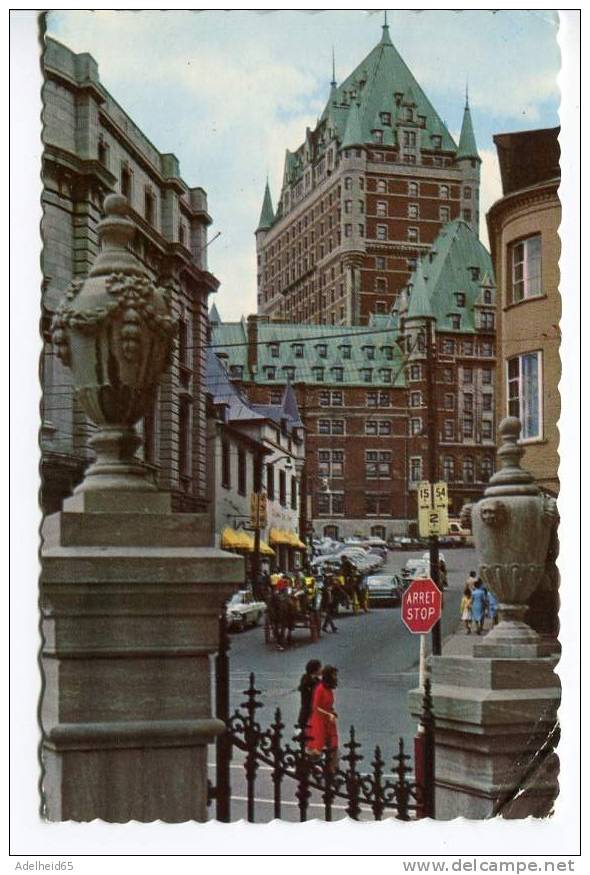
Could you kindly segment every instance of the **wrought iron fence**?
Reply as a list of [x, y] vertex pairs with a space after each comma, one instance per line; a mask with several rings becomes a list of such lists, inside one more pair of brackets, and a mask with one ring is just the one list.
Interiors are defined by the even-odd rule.
[[430, 681], [426, 681], [420, 727], [415, 740], [414, 769], [400, 736], [396, 754], [391, 758], [389, 770], [379, 746], [375, 748], [370, 770], [362, 771], [363, 755], [353, 726], [343, 747], [346, 752], [338, 761], [336, 751], [326, 750], [319, 759], [312, 758], [307, 750], [305, 731], [299, 726], [291, 740], [287, 740], [280, 708], [276, 708], [272, 724], [264, 729], [257, 718], [257, 711], [263, 707], [261, 692], [256, 686], [255, 675], [251, 673], [248, 688], [242, 692], [246, 698], [230, 716], [229, 709], [229, 645], [226, 630], [222, 627], [220, 649], [217, 659], [217, 716], [224, 721], [228, 730], [217, 739], [216, 764], [216, 786], [210, 788], [210, 798], [216, 801], [216, 820], [229, 823], [231, 818], [231, 788], [230, 771], [234, 748], [244, 753], [243, 766], [246, 788], [247, 821], [255, 822], [257, 774], [261, 765], [271, 770], [273, 818], [281, 818], [284, 799], [284, 781], [289, 782], [294, 791], [300, 822], [308, 819], [310, 804], [321, 806], [325, 821], [332, 821], [336, 800], [345, 800], [345, 814], [356, 821], [365, 815], [379, 820], [388, 815], [404, 821], [434, 816], [434, 727]]

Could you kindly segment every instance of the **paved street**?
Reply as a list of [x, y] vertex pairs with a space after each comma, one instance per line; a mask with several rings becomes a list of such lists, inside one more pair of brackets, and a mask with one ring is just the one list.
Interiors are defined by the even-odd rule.
[[[379, 744], [386, 761], [396, 752], [398, 737], [402, 736], [411, 754], [416, 725], [408, 713], [407, 692], [418, 684], [419, 637], [411, 634], [402, 622], [399, 607], [375, 608], [368, 614], [341, 614], [337, 619], [338, 633], [323, 633], [320, 641], [312, 645], [305, 630], [296, 630], [293, 647], [281, 653], [265, 643], [262, 627], [231, 636], [231, 704], [234, 709], [244, 700], [242, 693], [248, 685], [249, 672], [253, 671], [264, 702], [257, 715], [263, 727], [271, 723], [277, 706], [281, 708], [283, 721], [290, 730], [296, 720], [299, 704], [297, 686], [307, 660], [314, 656], [339, 668], [339, 682], [336, 697], [341, 745], [346, 741], [350, 725], [354, 724], [367, 764], [372, 759], [375, 745]], [[457, 629], [459, 603], [465, 578], [477, 562], [474, 549], [443, 550], [447, 562], [449, 586], [444, 595], [442, 630], [443, 639]], [[407, 559], [423, 553], [390, 552], [385, 568], [398, 571]], [[240, 758], [236, 756], [232, 773], [233, 795], [243, 796], [245, 789], [239, 765]], [[269, 776], [261, 772], [261, 787], [268, 783], [266, 790], [257, 790], [259, 798], [272, 798]], [[238, 801], [234, 807], [237, 816], [243, 816], [243, 808]], [[292, 813], [296, 820], [297, 810], [293, 804]]]

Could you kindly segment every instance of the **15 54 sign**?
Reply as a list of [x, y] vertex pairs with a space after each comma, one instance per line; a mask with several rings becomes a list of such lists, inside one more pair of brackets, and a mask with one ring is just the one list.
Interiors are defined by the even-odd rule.
[[435, 535], [448, 535], [448, 487], [446, 481], [440, 481], [433, 484], [427, 481], [420, 481], [417, 487], [419, 533], [421, 537], [429, 537]]

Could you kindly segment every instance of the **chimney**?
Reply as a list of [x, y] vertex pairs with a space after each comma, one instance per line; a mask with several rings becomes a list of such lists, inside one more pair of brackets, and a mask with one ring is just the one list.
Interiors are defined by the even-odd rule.
[[258, 336], [258, 319], [257, 315], [249, 315], [247, 321], [247, 329], [248, 347], [247, 362], [250, 379], [254, 381], [258, 368], [258, 356], [257, 352]]

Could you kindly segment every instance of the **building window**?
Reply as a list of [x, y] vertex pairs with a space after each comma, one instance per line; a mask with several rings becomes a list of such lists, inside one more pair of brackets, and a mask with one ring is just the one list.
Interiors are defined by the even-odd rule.
[[344, 515], [344, 493], [338, 493], [333, 492], [329, 493], [318, 493], [317, 500], [318, 515], [323, 516]]
[[493, 344], [487, 341], [483, 341], [480, 345], [480, 353], [482, 357], [492, 357], [494, 353]]
[[322, 382], [324, 379], [324, 368], [322, 367], [315, 367], [311, 370], [313, 371], [314, 378], [316, 382]]
[[482, 396], [482, 411], [489, 412], [493, 410], [493, 395], [490, 393], [484, 393]]
[[[405, 149], [415, 149], [416, 145], [416, 131], [403, 131], [403, 145]], [[407, 110], [411, 113], [411, 109]], [[411, 121], [411, 115], [410, 118]]]
[[465, 293], [461, 292], [457, 292], [455, 296], [456, 300], [456, 304], [458, 308], [464, 308], [466, 304], [466, 297]]
[[341, 450], [318, 450], [318, 473], [322, 476], [335, 478], [339, 478], [343, 477], [344, 459], [344, 452]]
[[147, 222], [153, 225], [154, 221], [154, 207], [155, 199], [153, 194], [150, 190], [146, 188], [144, 195], [144, 216]]
[[236, 379], [242, 379], [243, 375], [243, 365], [230, 365], [229, 370], [229, 374], [231, 378]]
[[462, 213], [463, 219], [466, 223], [467, 223], [471, 222], [472, 218], [472, 211], [469, 209], [463, 209]]
[[442, 369], [443, 382], [448, 383], [454, 383], [454, 376], [453, 369], [448, 367]]
[[351, 357], [351, 346], [347, 345], [342, 345], [340, 348], [341, 354], [343, 359], [350, 359]]
[[488, 482], [493, 473], [493, 458], [486, 456], [481, 461], [481, 480], [484, 482]]
[[489, 289], [485, 289], [483, 295], [483, 300], [484, 304], [491, 305], [492, 303], [492, 291]]
[[407, 232], [408, 242], [418, 242], [419, 238], [419, 229], [415, 227], [409, 227]]
[[467, 384], [473, 384], [473, 369], [470, 367], [463, 367], [462, 372], [463, 382]]
[[475, 470], [474, 459], [470, 456], [466, 456], [463, 461], [463, 483], [473, 483], [475, 479]]
[[493, 433], [492, 420], [482, 420], [482, 439], [487, 440], [492, 439]]
[[412, 381], [417, 381], [421, 380], [422, 376], [422, 366], [419, 364], [412, 364], [409, 369], [409, 379]]
[[472, 195], [472, 191], [471, 187], [465, 185], [463, 195], [464, 199], [471, 199]]
[[132, 193], [132, 181], [131, 172], [128, 166], [124, 164], [121, 168], [121, 194], [125, 197], [130, 201]]
[[515, 303], [527, 298], [541, 295], [541, 235], [535, 235], [512, 245], [511, 250], [511, 257], [512, 293], [511, 302]]
[[443, 458], [443, 479], [447, 482], [452, 482], [454, 479], [454, 460], [451, 456], [447, 456]]
[[[387, 494], [366, 495], [366, 514], [372, 516], [377, 516], [382, 517], [391, 515], [391, 497]], [[381, 526], [374, 526], [370, 528], [372, 537], [385, 537], [385, 529]]]
[[380, 375], [382, 382], [387, 383], [392, 383], [392, 373], [391, 369], [383, 368], [380, 371]]
[[439, 190], [439, 195], [440, 199], [446, 200], [449, 199], [449, 187], [446, 185], [440, 185]]
[[373, 141], [378, 144], [382, 144], [383, 142], [383, 131], [378, 129], [376, 129], [372, 132], [373, 134]]
[[367, 406], [372, 408], [379, 407], [387, 407], [391, 406], [391, 398], [389, 392], [385, 391], [367, 392]]
[[189, 476], [191, 472], [191, 419], [190, 402], [186, 399], [181, 399], [179, 409], [179, 472], [181, 476]]
[[419, 482], [422, 478], [422, 457], [410, 457], [410, 480], [413, 484]]
[[391, 113], [387, 112], [381, 112], [380, 115], [381, 122], [385, 125], [391, 125]]
[[286, 380], [290, 381], [294, 381], [293, 380], [295, 376], [295, 367], [291, 366], [284, 366], [283, 369], [284, 375]]
[[462, 429], [464, 438], [473, 439], [473, 419], [472, 414], [468, 413], [463, 418], [463, 427]]
[[448, 223], [450, 220], [450, 211], [449, 207], [439, 207], [439, 220], [443, 223]]
[[272, 366], [267, 366], [266, 368], [265, 366], [266, 378], [269, 380], [275, 380], [276, 378], [276, 367]]
[[386, 258], [382, 256], [376, 256], [375, 261], [375, 268], [378, 270], [385, 270], [386, 268]]
[[455, 405], [455, 398], [454, 394], [450, 393], [445, 393], [444, 398], [444, 405], [445, 409], [449, 410], [453, 410]]
[[414, 203], [410, 203], [408, 206], [408, 217], [412, 219], [419, 219], [419, 208], [418, 204]]
[[101, 135], [98, 141], [98, 160], [101, 165], [108, 168], [108, 146], [106, 142]]
[[293, 347], [294, 354], [295, 358], [303, 358], [304, 354], [304, 349], [303, 344], [295, 344]]
[[230, 446], [229, 441], [223, 439], [221, 447], [221, 481], [222, 487], [229, 489], [231, 486]]
[[495, 314], [490, 311], [483, 311], [480, 315], [480, 327], [483, 329], [490, 330], [494, 329], [495, 325]]
[[280, 357], [280, 348], [278, 343], [273, 343], [269, 344], [270, 353], [273, 358], [277, 358]]
[[384, 301], [377, 301], [376, 303], [375, 301], [373, 312], [376, 314], [385, 314], [386, 312], [386, 302]]
[[345, 177], [344, 184], [345, 191], [346, 190], [351, 190], [352, 188], [352, 178], [350, 177]]
[[379, 240], [387, 240], [387, 226], [383, 225], [377, 225], [376, 230], [376, 238]]
[[410, 435], [415, 436], [422, 434], [422, 418], [411, 418], [410, 423]]
[[331, 369], [333, 380], [336, 382], [343, 382], [343, 375], [344, 373], [343, 368], [335, 367]]
[[348, 238], [352, 236], [352, 225], [350, 224], [346, 224], [345, 227], [345, 237], [349, 237]]
[[459, 315], [455, 314], [451, 315], [451, 328], [454, 330], [460, 330], [461, 326], [461, 316]]
[[365, 354], [367, 359], [372, 360], [374, 360], [375, 356], [375, 350], [374, 346], [365, 346], [364, 348]]
[[361, 380], [366, 383], [371, 383], [372, 381], [372, 369], [362, 369], [360, 370]]
[[268, 463], [266, 466], [266, 490], [268, 499], [272, 501], [275, 499], [275, 490], [274, 471], [274, 467], [272, 463]]
[[240, 495], [246, 495], [247, 487], [247, 467], [246, 454], [244, 448], [238, 448], [238, 453], [237, 457], [238, 465], [238, 479], [237, 490]]
[[393, 360], [393, 347], [389, 346], [383, 346], [382, 348], [382, 352], [385, 359], [389, 360]]
[[323, 434], [344, 435], [344, 426], [345, 424], [343, 419], [334, 420], [326, 419], [320, 419], [318, 422], [318, 433]]
[[419, 197], [419, 187], [417, 182], [408, 182], [408, 195], [411, 197]]
[[352, 211], [352, 201], [351, 199], [347, 199], [344, 203], [344, 212], [349, 215]]
[[286, 474], [284, 470], [279, 470], [279, 502], [281, 506], [286, 507], [287, 501]]
[[379, 216], [386, 217], [388, 213], [387, 208], [387, 202], [383, 201], [377, 201], [376, 208], [376, 215]]
[[392, 451], [387, 451], [367, 450], [365, 455], [366, 457], [366, 479], [391, 479], [391, 471]]
[[473, 411], [473, 394], [469, 393], [464, 393], [463, 398], [463, 406], [465, 411]]
[[542, 385], [541, 362], [541, 353], [537, 351], [520, 355], [508, 360], [507, 365], [507, 381], [508, 415], [518, 417], [522, 423], [521, 439], [527, 441], [542, 438], [541, 407], [541, 393]]
[[486, 385], [490, 385], [492, 382], [492, 370], [488, 368], [484, 368], [481, 372], [482, 378], [482, 384]]
[[453, 440], [455, 435], [455, 425], [453, 419], [445, 419], [444, 424], [444, 430], [443, 432], [445, 440]]
[[441, 346], [441, 350], [444, 355], [454, 355], [455, 351], [455, 340], [446, 338], [442, 340]]
[[385, 180], [381, 179], [379, 179], [378, 181], [377, 179], [376, 189], [377, 193], [386, 193], [387, 191], [387, 184]]
[[412, 391], [410, 394], [410, 407], [422, 407], [422, 393], [419, 391]]

